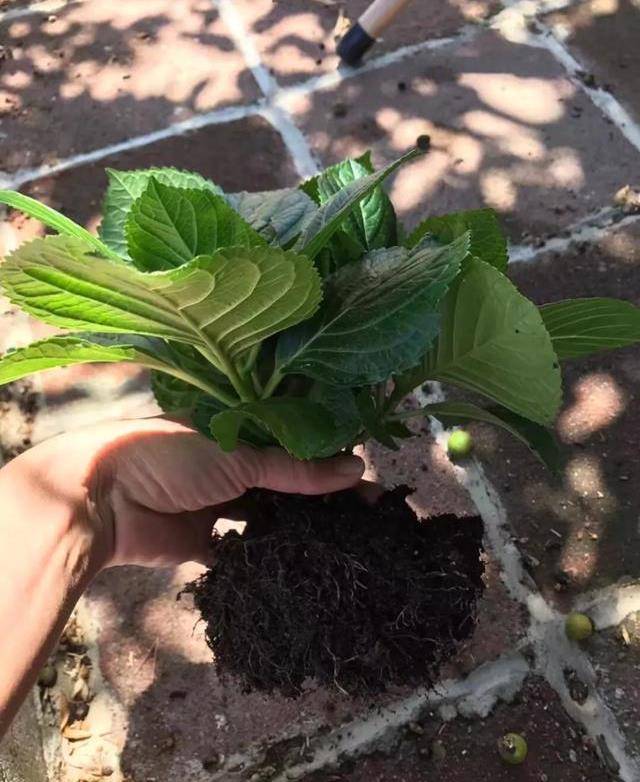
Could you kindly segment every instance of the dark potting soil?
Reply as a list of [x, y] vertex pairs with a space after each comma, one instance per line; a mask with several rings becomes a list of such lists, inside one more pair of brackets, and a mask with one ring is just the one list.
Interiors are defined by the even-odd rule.
[[404, 500], [410, 490], [401, 488], [385, 493], [373, 507], [352, 490], [322, 497], [307, 497], [263, 491], [251, 491], [248, 524], [242, 536], [234, 531], [216, 540], [216, 565], [188, 588], [206, 623], [206, 634], [219, 674], [236, 676], [245, 688], [297, 695], [308, 678], [353, 694], [379, 692], [390, 684], [431, 684], [440, 666], [474, 630], [476, 601], [482, 592], [482, 520], [444, 516], [420, 521]]

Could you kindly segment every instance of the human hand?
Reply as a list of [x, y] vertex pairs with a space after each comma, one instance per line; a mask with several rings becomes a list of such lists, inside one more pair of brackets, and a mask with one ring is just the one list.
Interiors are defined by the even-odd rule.
[[360, 458], [346, 455], [314, 462], [299, 462], [277, 448], [260, 450], [241, 445], [233, 453], [225, 453], [215, 444], [184, 424], [160, 418], [112, 422], [61, 435], [36, 446], [4, 468], [13, 472], [15, 481], [19, 478], [30, 483], [31, 496], [36, 500], [62, 505], [76, 531], [89, 543], [93, 570], [120, 564], [166, 566], [189, 560], [206, 561], [213, 525], [224, 510], [224, 505], [242, 496], [248, 488], [259, 487], [288, 492], [318, 494], [345, 489], [358, 483], [364, 469]]

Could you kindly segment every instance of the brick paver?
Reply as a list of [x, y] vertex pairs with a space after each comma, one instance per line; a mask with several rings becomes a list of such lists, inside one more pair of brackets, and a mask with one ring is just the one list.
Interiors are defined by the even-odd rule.
[[[368, 0], [338, 0], [334, 2], [313, 2], [301, 3], [296, 0], [239, 0], [237, 6], [244, 18], [248, 28], [254, 33], [264, 63], [281, 84], [288, 85], [304, 79], [333, 71], [340, 64], [336, 52], [336, 43], [348, 28], [369, 5]], [[462, 0], [450, 3], [442, 3], [435, 0], [421, 0], [420, 8], [402, 13], [394, 25], [387, 30], [382, 40], [376, 43], [375, 54], [379, 55], [402, 47], [453, 34], [466, 24], [486, 19], [501, 6], [494, 0], [480, 0], [473, 2]]]
[[[373, 148], [376, 162], [389, 162], [415, 143], [416, 136], [426, 132], [432, 138], [432, 153], [400, 171], [390, 189], [401, 216], [411, 224], [425, 215], [487, 205], [498, 210], [511, 237], [517, 241], [554, 234], [602, 206], [609, 205], [617, 189], [626, 183], [637, 153], [561, 69], [549, 53], [538, 48], [506, 42], [490, 31], [467, 41], [413, 57], [380, 70], [373, 71], [322, 92], [296, 98], [293, 108], [314, 149], [326, 165]], [[589, 176], [596, 169], [598, 177]]]
[[[323, 165], [372, 147], [375, 163], [386, 162], [407, 150], [424, 131], [432, 136], [432, 152], [393, 179], [390, 194], [408, 225], [422, 215], [488, 204], [499, 210], [511, 239], [540, 247], [550, 236], [565, 235], [581, 220], [611, 206], [614, 192], [633, 181], [640, 153], [589, 97], [594, 80], [638, 117], [636, 37], [640, 16], [635, 0], [586, 0], [542, 18], [583, 65], [585, 74], [566, 73], [530, 19], [519, 36], [488, 29], [501, 5], [490, 0], [414, 3], [370, 55], [390, 55], [383, 67], [366, 68], [317, 91], [279, 89], [336, 70], [335, 36], [368, 5], [365, 0], [224, 0], [221, 5], [207, 0], [137, 0], [124, 4], [77, 1], [0, 21], [0, 175], [59, 161], [64, 170], [27, 180], [22, 188], [94, 230], [105, 183], [103, 169], [170, 165], [202, 172], [227, 190], [259, 190], [293, 185], [312, 152]], [[98, 735], [80, 746], [63, 739], [67, 759], [57, 774], [63, 782], [81, 782], [92, 767], [115, 782], [188, 782], [303, 778], [311, 782], [525, 780], [529, 782], [637, 781], [640, 777], [637, 699], [637, 615], [599, 633], [582, 648], [566, 648], [543, 627], [563, 622], [518, 582], [517, 552], [548, 603], [567, 609], [583, 592], [640, 575], [637, 502], [638, 469], [636, 400], [640, 361], [637, 348], [569, 365], [565, 406], [557, 427], [570, 461], [556, 484], [522, 448], [493, 430], [476, 428], [477, 454], [506, 511], [516, 549], [486, 547], [484, 593], [474, 634], [442, 673], [457, 685], [468, 673], [498, 679], [517, 648], [531, 667], [530, 677], [495, 708], [485, 692], [458, 703], [460, 716], [449, 702], [368, 746], [361, 758], [357, 742], [334, 767], [306, 775], [286, 770], [310, 762], [323, 735], [350, 740], [355, 724], [374, 726], [386, 707], [413, 694], [392, 690], [371, 703], [313, 687], [297, 700], [240, 692], [233, 682], [218, 680], [189, 598], [175, 599], [183, 584], [199, 572], [194, 565], [157, 573], [129, 567], [105, 573], [93, 584], [78, 620], [94, 668], [89, 682], [95, 694], [84, 724]], [[56, 371], [4, 390], [0, 402], [0, 444], [5, 459], [44, 437], [96, 420], [154, 413], [147, 375], [136, 367], [111, 365]], [[540, 249], [533, 261], [511, 266], [510, 275], [537, 302], [578, 295], [616, 295], [639, 303], [640, 222], [629, 220], [556, 253]], [[421, 515], [478, 512], [451, 465], [428, 430], [394, 454], [376, 445], [367, 447], [368, 474], [390, 486], [405, 483], [416, 489], [410, 501]], [[51, 332], [3, 303], [0, 332], [2, 350]], [[570, 698], [581, 697], [579, 682], [568, 680], [568, 695], [553, 674], [553, 664], [593, 671], [603, 705], [577, 709]], [[531, 755], [518, 769], [503, 765], [494, 744], [506, 730], [526, 734]], [[177, 135], [176, 123], [228, 106], [243, 107], [261, 100], [238, 118]], [[42, 228], [11, 212], [0, 226], [2, 254]], [[109, 155], [102, 148], [157, 129], [168, 137]], [[585, 735], [542, 674], [564, 695], [572, 713], [603, 737]], [[617, 722], [625, 747], [598, 713], [604, 707]], [[94, 150], [101, 158], [89, 165], [65, 158]], [[488, 530], [496, 529], [499, 509], [483, 505]], [[391, 54], [403, 46], [426, 44], [408, 59]], [[0, 0], [0, 12], [29, 7], [29, 2]], [[114, 761], [91, 766], [108, 741]], [[60, 741], [55, 725], [46, 725], [49, 747]], [[446, 46], [428, 47], [428, 39], [454, 36]], [[6, 773], [6, 755], [0, 747], [0, 777]], [[263, 97], [257, 81], [277, 89]], [[614, 754], [624, 762], [618, 778]]]
[[69, 3], [54, 14], [44, 11], [0, 23], [0, 39], [6, 55], [0, 59], [0, 131], [3, 135], [0, 170], [9, 171], [50, 162], [152, 131], [200, 113], [227, 105], [253, 101], [258, 97], [258, 87], [209, 0], [163, 0], [153, 3], [143, 0], [106, 4], [96, 0]]
[[590, 0], [558, 13], [549, 15], [544, 21], [557, 26], [566, 39], [571, 50], [579, 56], [588, 69], [585, 75], [597, 85], [621, 99], [635, 115], [636, 120], [640, 120], [640, 89], [637, 76], [640, 66], [640, 54], [637, 43], [640, 38], [640, 16], [637, 5], [631, 0], [617, 0], [613, 2], [603, 2], [599, 0]]

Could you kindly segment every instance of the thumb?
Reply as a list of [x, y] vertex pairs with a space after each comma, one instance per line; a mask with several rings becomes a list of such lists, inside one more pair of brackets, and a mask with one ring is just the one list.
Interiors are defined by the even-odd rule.
[[267, 448], [253, 454], [258, 458], [252, 482], [254, 487], [265, 488], [281, 492], [307, 494], [311, 495], [329, 493], [352, 487], [358, 483], [364, 471], [364, 463], [359, 457], [352, 455], [341, 455], [327, 459], [312, 461], [299, 461], [278, 448]]

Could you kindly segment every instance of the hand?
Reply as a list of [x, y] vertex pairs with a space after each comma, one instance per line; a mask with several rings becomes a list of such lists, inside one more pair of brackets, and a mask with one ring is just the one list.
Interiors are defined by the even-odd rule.
[[314, 462], [297, 461], [278, 448], [258, 450], [242, 445], [231, 453], [225, 453], [214, 443], [183, 424], [159, 418], [130, 421], [112, 422], [58, 436], [37, 446], [16, 459], [5, 468], [31, 484], [30, 490], [42, 506], [42, 493], [47, 493], [49, 504], [64, 505], [70, 522], [90, 545], [93, 571], [112, 565], [129, 564], [164, 566], [191, 560], [206, 561], [213, 525], [224, 510], [224, 505], [242, 496], [249, 487], [262, 487], [280, 491], [317, 494], [344, 489], [358, 483], [364, 469], [360, 458], [346, 455]]

